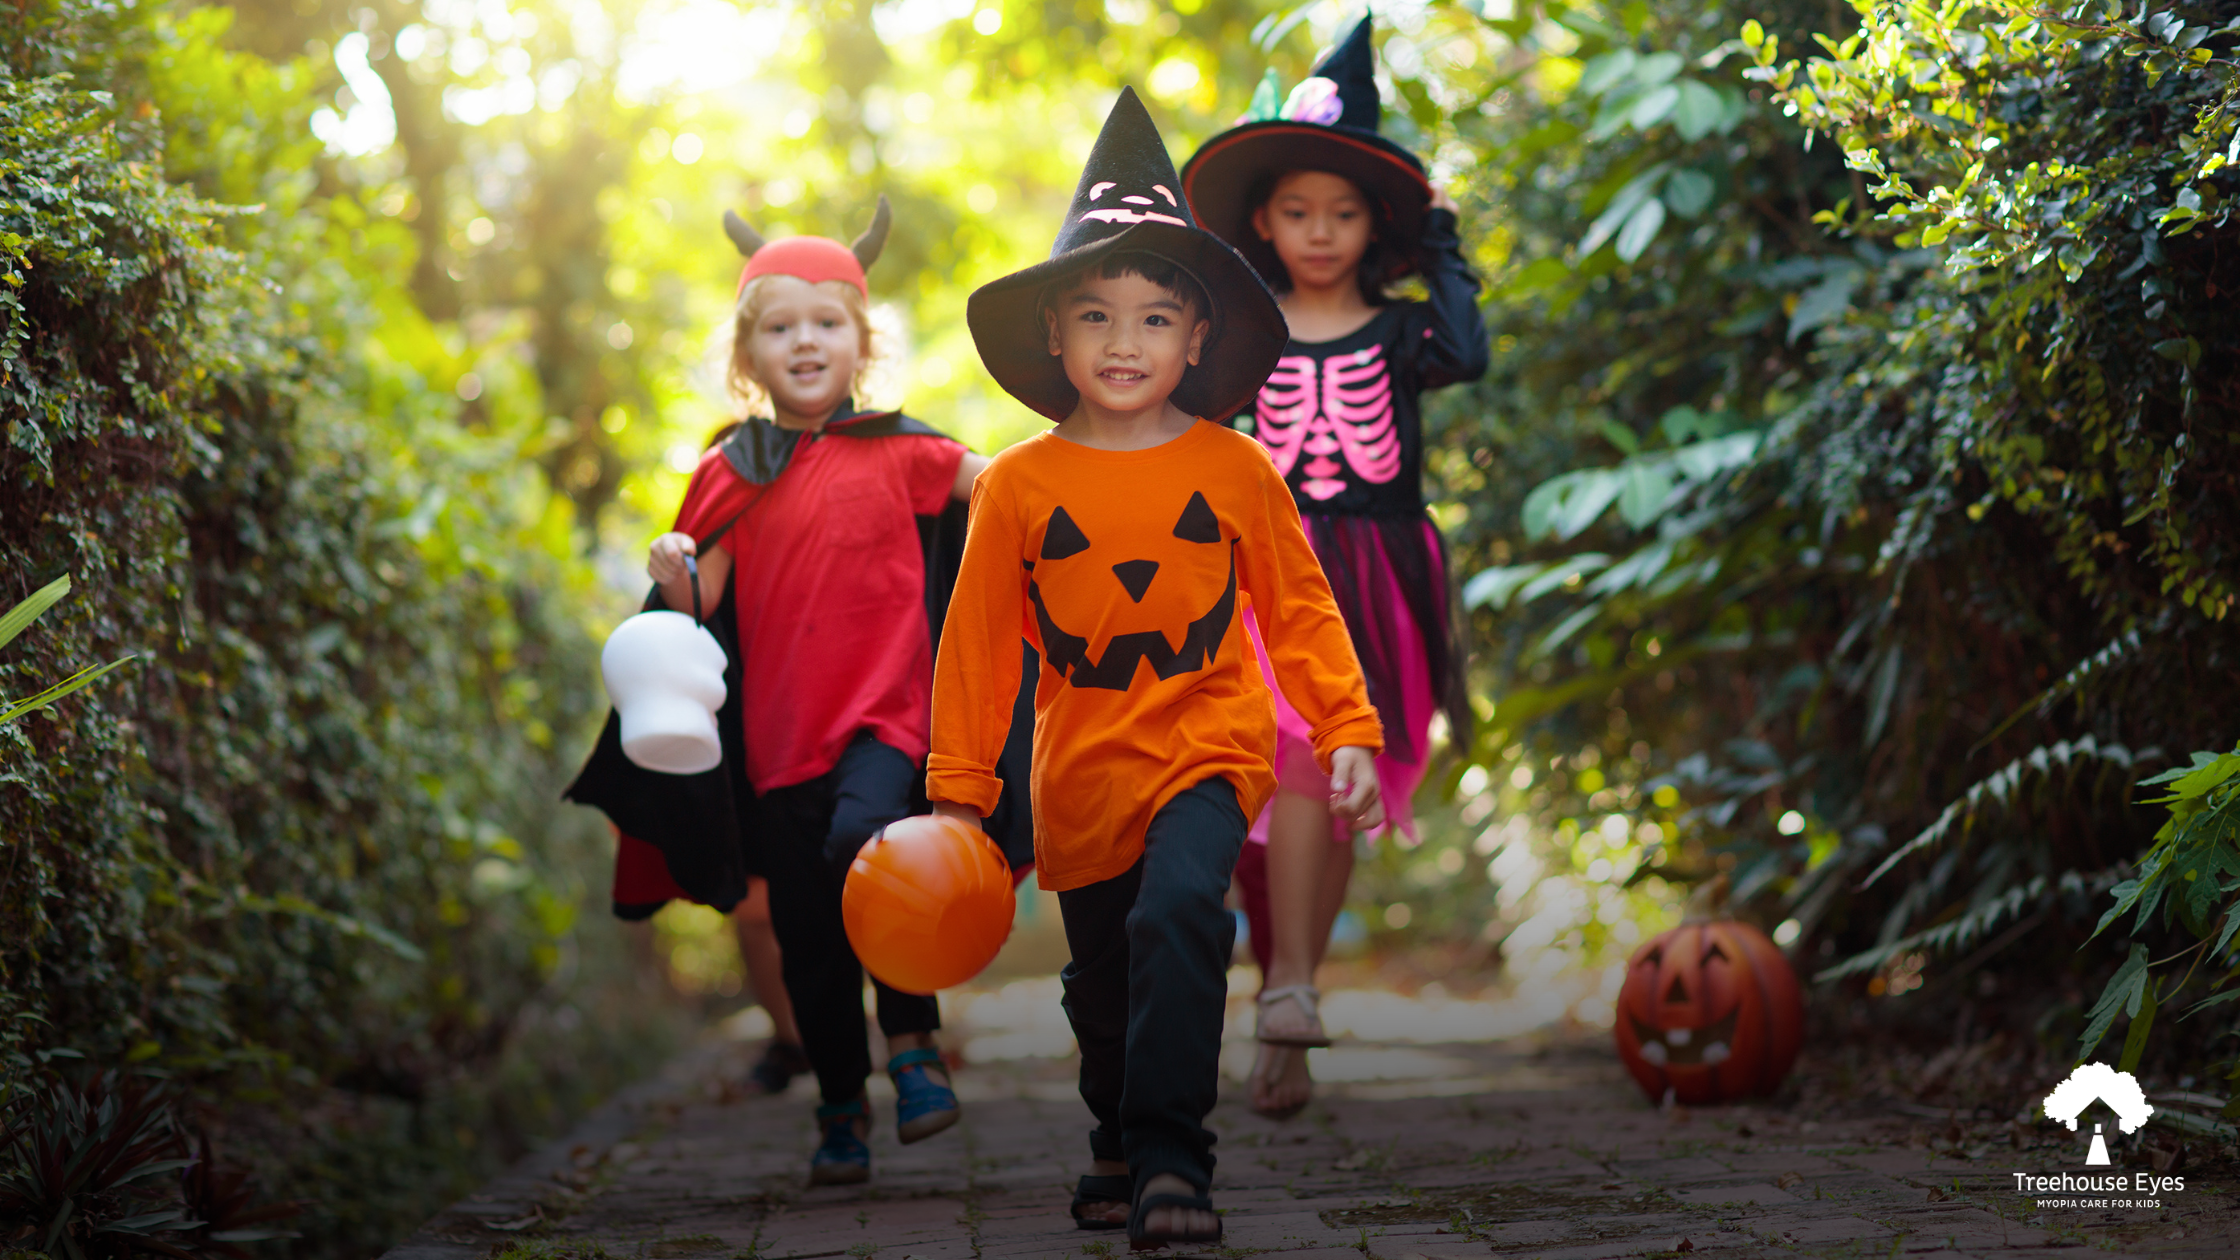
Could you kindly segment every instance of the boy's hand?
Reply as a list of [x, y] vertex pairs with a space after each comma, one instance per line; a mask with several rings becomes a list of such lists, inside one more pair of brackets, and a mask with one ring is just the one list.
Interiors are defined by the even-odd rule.
[[1444, 186], [1434, 184], [1431, 191], [1430, 208], [1445, 210], [1459, 214], [1459, 209]]
[[691, 535], [679, 532], [672, 532], [659, 536], [651, 545], [647, 570], [650, 577], [658, 583], [667, 584], [682, 578], [686, 572], [684, 557], [696, 554], [697, 543]]
[[1374, 764], [1374, 755], [1368, 748], [1356, 746], [1338, 748], [1332, 755], [1332, 765], [1330, 811], [1357, 830], [1368, 831], [1383, 826], [1387, 819], [1381, 797], [1381, 787]]
[[930, 803], [935, 816], [953, 819], [964, 823], [977, 830], [984, 829], [983, 818], [969, 807], [948, 802], [937, 801]]

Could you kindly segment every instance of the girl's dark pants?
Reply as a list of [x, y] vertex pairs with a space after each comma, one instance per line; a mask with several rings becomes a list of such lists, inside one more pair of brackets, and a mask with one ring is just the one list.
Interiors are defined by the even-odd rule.
[[1090, 1142], [1095, 1159], [1126, 1161], [1138, 1187], [1152, 1176], [1170, 1172], [1203, 1189], [1211, 1185], [1214, 1135], [1201, 1123], [1216, 1102], [1219, 1053], [1235, 924], [1223, 902], [1248, 826], [1230, 783], [1215, 777], [1184, 791], [1157, 812], [1147, 830], [1144, 855], [1130, 870], [1112, 879], [1058, 894], [1072, 961], [1063, 971], [1064, 1005], [1081, 1050], [1080, 1092], [1098, 1121]]
[[[860, 1096], [871, 1069], [861, 993], [864, 973], [845, 935], [840, 899], [847, 865], [873, 832], [909, 814], [918, 769], [904, 753], [860, 732], [832, 770], [817, 778], [762, 794], [756, 804], [762, 864], [769, 885], [772, 923], [783, 953], [783, 974], [807, 1055], [815, 1069], [824, 1103], [839, 1104]], [[939, 1029], [937, 999], [901, 993], [875, 981], [879, 1027], [888, 1037]]]

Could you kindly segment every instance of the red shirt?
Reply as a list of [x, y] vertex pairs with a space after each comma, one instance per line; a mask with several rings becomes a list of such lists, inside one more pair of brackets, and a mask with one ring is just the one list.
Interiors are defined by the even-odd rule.
[[744, 683], [743, 706], [747, 775], [757, 793], [811, 780], [831, 769], [854, 734], [865, 730], [922, 764], [929, 748], [932, 652], [925, 612], [924, 556], [915, 517], [939, 513], [949, 500], [965, 447], [948, 439], [914, 434], [858, 438], [829, 433], [804, 437], [784, 471], [765, 488], [739, 478], [719, 448], [703, 454], [673, 528], [703, 538], [752, 502], [753, 506], [718, 543], [732, 558]]

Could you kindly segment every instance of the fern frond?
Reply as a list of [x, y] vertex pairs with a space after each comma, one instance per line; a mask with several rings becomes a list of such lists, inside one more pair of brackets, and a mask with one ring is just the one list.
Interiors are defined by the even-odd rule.
[[2119, 744], [2101, 744], [2089, 733], [2076, 740], [2038, 746], [1972, 786], [1961, 798], [1950, 803], [1929, 826], [1887, 857], [1859, 886], [1870, 887], [1908, 856], [1938, 844], [1953, 829], [1989, 803], [2010, 808], [2027, 777], [2049, 777], [2057, 765], [2065, 771], [2090, 758], [2118, 765], [2128, 770], [2143, 762], [2162, 759], [2165, 754], [2157, 747], [2133, 751]]
[[2135, 627], [2091, 654], [2070, 669], [2038, 695], [2023, 704], [1970, 748], [1970, 756], [1990, 744], [2031, 711], [2042, 713], [2056, 701], [2074, 692], [2088, 679], [2107, 670], [2141, 648], [2145, 640]]

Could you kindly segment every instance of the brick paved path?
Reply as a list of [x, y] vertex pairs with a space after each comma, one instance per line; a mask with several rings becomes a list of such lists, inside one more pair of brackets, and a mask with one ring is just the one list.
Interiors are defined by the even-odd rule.
[[[1304, 1260], [1476, 1256], [1995, 1256], [2065, 1249], [2240, 1256], [2240, 1220], [2229, 1175], [2196, 1167], [2160, 1209], [2047, 1211], [2013, 1191], [2015, 1171], [2082, 1170], [2082, 1144], [2050, 1124], [2031, 1131], [2004, 1119], [1806, 1118], [1770, 1105], [1660, 1115], [1625, 1080], [1600, 1039], [1533, 1037], [1473, 1044], [1339, 1046], [1326, 1066], [1342, 1082], [1300, 1118], [1279, 1125], [1250, 1116], [1233, 1087], [1211, 1122], [1222, 1136], [1215, 1198], [1226, 1218], [1225, 1255]], [[1073, 1092], [1071, 1060], [1046, 1057], [971, 1064], [957, 1074], [967, 1118], [953, 1131], [907, 1149], [892, 1139], [891, 1089], [875, 1079], [875, 1179], [866, 1187], [805, 1189], [812, 1081], [783, 1098], [746, 1097], [738, 1087], [755, 1045], [716, 1038], [598, 1112], [574, 1133], [432, 1221], [386, 1260], [481, 1260], [517, 1248], [511, 1260], [713, 1260], [880, 1255], [888, 1260], [1126, 1255], [1124, 1236], [1076, 1231], [1065, 1214], [1072, 1181], [1084, 1169], [1087, 1112]], [[1250, 1050], [1239, 1041], [1224, 1057], [1234, 1067]]]

